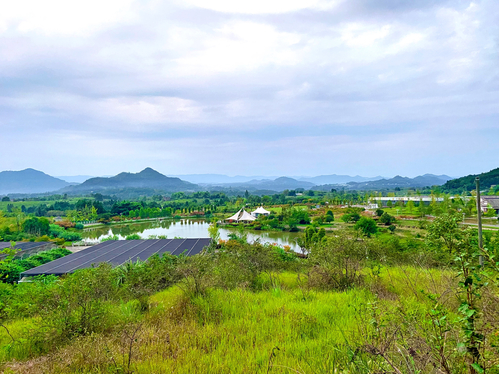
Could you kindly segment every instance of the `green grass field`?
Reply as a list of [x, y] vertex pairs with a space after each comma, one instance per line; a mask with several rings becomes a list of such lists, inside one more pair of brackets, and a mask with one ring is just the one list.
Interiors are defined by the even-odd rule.
[[[180, 287], [174, 286], [148, 297], [149, 310], [145, 313], [139, 313], [136, 303], [108, 304], [107, 309], [114, 314], [115, 326], [106, 332], [78, 338], [48, 355], [22, 362], [36, 352], [35, 338], [26, 338], [30, 331], [38, 331], [43, 322], [37, 318], [18, 320], [5, 325], [12, 336], [0, 329], [0, 362], [7, 362], [8, 373], [179, 373], [331, 373], [349, 368], [349, 360], [356, 347], [363, 345], [376, 334], [372, 313], [378, 313], [388, 320], [397, 321], [397, 308], [409, 311], [416, 316], [425, 314], [432, 306], [419, 290], [435, 293], [443, 292], [453, 280], [451, 272], [436, 270], [426, 270], [409, 267], [383, 268], [378, 278], [368, 277], [366, 287], [342, 292], [313, 290], [307, 287], [305, 274], [283, 273], [278, 278], [278, 286], [258, 292], [242, 289], [227, 290], [213, 289], [204, 297], [187, 298]], [[262, 284], [268, 283], [266, 276], [262, 275]], [[128, 367], [129, 352], [133, 354]], [[371, 361], [372, 369], [379, 365]]]

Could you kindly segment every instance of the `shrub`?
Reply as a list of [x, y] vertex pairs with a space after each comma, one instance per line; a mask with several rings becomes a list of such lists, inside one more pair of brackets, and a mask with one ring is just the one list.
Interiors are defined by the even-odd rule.
[[127, 236], [126, 235], [126, 240], [138, 240], [142, 239], [140, 235], [136, 234], [132, 234]]
[[119, 240], [119, 237], [117, 235], [113, 235], [111, 236], [102, 238], [101, 241], [102, 242], [113, 240]]
[[355, 225], [354, 228], [359, 231], [361, 232], [368, 237], [370, 238], [371, 234], [376, 234], [378, 230], [375, 220], [371, 218], [366, 217], [362, 217]]
[[354, 238], [350, 238], [346, 233], [342, 233], [333, 237], [329, 237], [312, 248], [309, 257], [311, 267], [309, 281], [310, 286], [322, 289], [333, 289], [344, 290], [359, 285], [363, 283], [363, 277], [361, 271], [365, 264], [366, 256], [369, 252], [368, 244], [363, 241], [359, 241]]
[[72, 242], [76, 241], [80, 241], [82, 238], [81, 234], [77, 232], [67, 231], [66, 231], [59, 236], [66, 241]]
[[53, 260], [67, 255], [72, 252], [66, 249], [57, 248], [45, 252], [41, 252], [24, 259], [15, 259], [9, 262], [4, 262], [0, 263], [0, 281], [3, 282], [12, 283], [18, 281], [21, 273], [25, 271], [49, 262]]
[[386, 212], [384, 212], [381, 217], [380, 216], [379, 222], [385, 224], [387, 227], [396, 221], [395, 217], [391, 215]]
[[359, 221], [361, 217], [360, 216], [358, 213], [345, 213], [341, 218], [345, 223], [354, 222], [355, 222]]

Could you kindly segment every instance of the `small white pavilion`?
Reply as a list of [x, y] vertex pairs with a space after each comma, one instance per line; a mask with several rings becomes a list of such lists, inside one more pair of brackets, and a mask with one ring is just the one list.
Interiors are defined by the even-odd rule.
[[227, 221], [232, 222], [250, 222], [256, 220], [256, 218], [244, 210], [244, 208], [240, 210], [237, 213], [230, 217], [226, 219]]
[[271, 212], [263, 208], [263, 206], [261, 206], [251, 213], [252, 216], [256, 217], [261, 216], [259, 215], [269, 216]]

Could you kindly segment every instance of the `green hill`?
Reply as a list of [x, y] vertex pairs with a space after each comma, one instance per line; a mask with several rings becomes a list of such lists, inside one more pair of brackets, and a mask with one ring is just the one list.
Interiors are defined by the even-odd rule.
[[56, 178], [34, 169], [29, 168], [21, 171], [6, 171], [0, 172], [0, 195], [18, 193], [43, 193], [58, 190], [70, 184], [65, 181]]
[[65, 192], [74, 194], [79, 193], [84, 193], [100, 191], [104, 191], [108, 192], [125, 189], [147, 189], [165, 191], [169, 192], [195, 190], [198, 186], [177, 178], [168, 177], [150, 168], [147, 168], [138, 173], [129, 173], [123, 172], [113, 177], [105, 178], [102, 177], [92, 178], [79, 185], [68, 187]]
[[475, 178], [478, 177], [480, 178], [480, 185], [481, 189], [488, 189], [494, 185], [499, 185], [499, 167], [488, 172], [475, 175], [470, 175], [448, 181], [442, 186], [442, 190], [450, 192], [462, 192], [463, 190], [470, 191], [475, 189]]

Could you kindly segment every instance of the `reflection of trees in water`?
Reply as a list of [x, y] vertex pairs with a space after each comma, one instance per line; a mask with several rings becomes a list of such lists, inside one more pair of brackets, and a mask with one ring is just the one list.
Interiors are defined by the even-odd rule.
[[[112, 235], [118, 235], [124, 238], [129, 235], [138, 234], [145, 238], [154, 233], [144, 233], [146, 230], [159, 229], [159, 232], [154, 232], [155, 235], [166, 235], [170, 238], [177, 236], [182, 236], [183, 230], [191, 234], [208, 237], [207, 229], [209, 222], [203, 219], [185, 219], [183, 220], [157, 220], [117, 225], [96, 227], [85, 229], [81, 236], [86, 239], [95, 240]], [[286, 244], [290, 244], [294, 248], [295, 238], [300, 237], [300, 233], [295, 233], [275, 231], [270, 232], [264, 231], [244, 231], [248, 234], [250, 241], [260, 238], [264, 241]], [[222, 235], [227, 235], [231, 233], [239, 233], [237, 228], [224, 227], [220, 229]], [[174, 232], [167, 232], [172, 229]], [[165, 230], [165, 232], [160, 231]]]
[[208, 222], [202, 219], [198, 219], [196, 220], [179, 220], [175, 221], [169, 220], [154, 220], [150, 221], [107, 226], [94, 227], [85, 229], [82, 233], [82, 237], [86, 239], [98, 239], [104, 236], [117, 235], [124, 237], [134, 234], [143, 234], [145, 230], [160, 228], [168, 230], [176, 225], [184, 226], [193, 225], [208, 225]]

